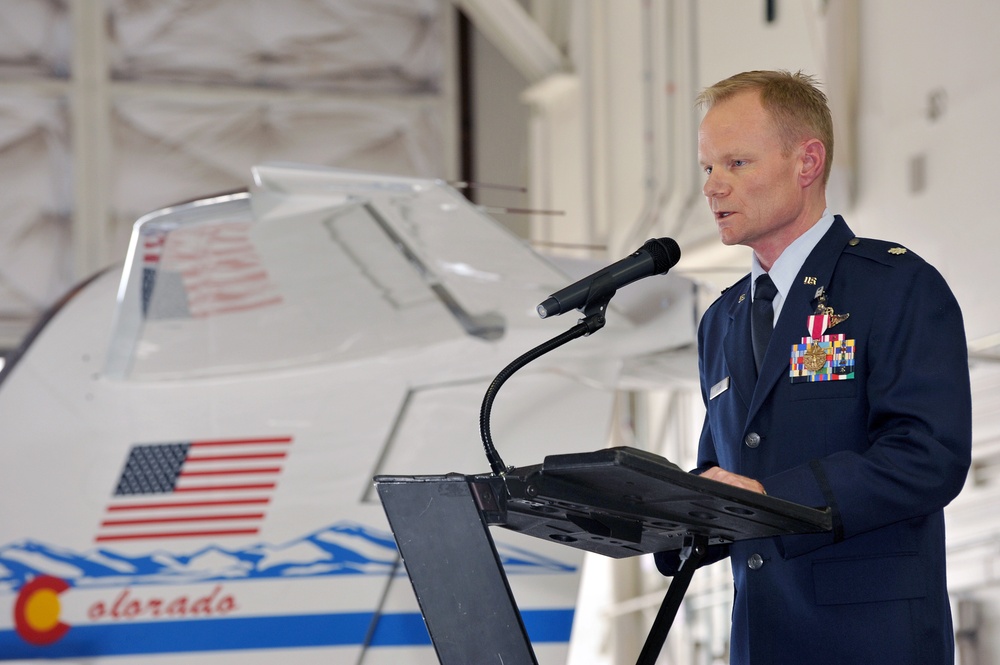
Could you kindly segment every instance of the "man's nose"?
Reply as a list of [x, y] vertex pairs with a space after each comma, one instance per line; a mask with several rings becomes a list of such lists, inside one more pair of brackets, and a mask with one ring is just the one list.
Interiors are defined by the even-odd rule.
[[724, 195], [726, 189], [726, 185], [722, 178], [713, 171], [708, 176], [703, 187], [703, 193], [707, 198], [711, 198]]

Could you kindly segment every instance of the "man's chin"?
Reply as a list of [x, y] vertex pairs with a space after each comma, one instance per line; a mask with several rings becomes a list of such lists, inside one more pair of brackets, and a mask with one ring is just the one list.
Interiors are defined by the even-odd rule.
[[737, 245], [742, 244], [741, 242], [742, 238], [741, 238], [734, 233], [719, 230], [719, 238], [722, 244], [729, 246]]

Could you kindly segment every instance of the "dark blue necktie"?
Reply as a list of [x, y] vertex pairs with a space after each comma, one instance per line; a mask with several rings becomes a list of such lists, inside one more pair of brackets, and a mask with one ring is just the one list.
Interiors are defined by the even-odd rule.
[[768, 274], [764, 273], [756, 279], [752, 305], [752, 316], [751, 327], [753, 350], [756, 368], [759, 372], [773, 329], [773, 310], [772, 301], [777, 293], [777, 289]]

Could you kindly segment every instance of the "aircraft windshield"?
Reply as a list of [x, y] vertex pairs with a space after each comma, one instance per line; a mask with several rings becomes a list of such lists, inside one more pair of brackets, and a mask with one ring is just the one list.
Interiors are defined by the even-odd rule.
[[502, 332], [502, 321], [469, 318], [414, 254], [408, 250], [372, 205], [345, 197], [340, 205], [329, 204], [315, 210], [256, 220], [247, 193], [160, 211], [137, 222], [120, 290], [107, 375], [136, 380], [160, 380], [224, 375], [352, 358], [458, 336], [464, 333], [488, 337]]

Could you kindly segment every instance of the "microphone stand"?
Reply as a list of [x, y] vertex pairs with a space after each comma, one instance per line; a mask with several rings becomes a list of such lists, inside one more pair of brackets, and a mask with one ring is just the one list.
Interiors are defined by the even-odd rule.
[[[510, 376], [533, 360], [579, 337], [589, 335], [601, 329], [606, 323], [606, 311], [610, 300], [616, 293], [609, 272], [597, 275], [588, 290], [587, 300], [583, 308], [584, 317], [571, 329], [535, 347], [513, 361], [498, 374], [486, 392], [480, 413], [480, 430], [486, 454], [494, 477], [502, 478], [506, 485], [505, 474], [515, 468], [505, 466], [492, 441], [489, 422], [493, 402], [499, 389]], [[666, 640], [670, 628], [695, 571], [707, 554], [709, 536], [701, 534], [685, 535], [680, 555], [680, 566], [662, 602], [636, 665], [654, 665]]]
[[504, 476], [512, 467], [506, 467], [494, 445], [490, 429], [490, 416], [494, 400], [501, 386], [517, 371], [532, 361], [574, 339], [592, 334], [603, 328], [606, 322], [606, 312], [610, 299], [617, 293], [609, 270], [596, 276], [590, 284], [585, 304], [582, 309], [584, 316], [573, 328], [535, 347], [514, 360], [498, 374], [489, 387], [485, 394], [480, 413], [480, 432], [486, 456], [494, 476]]

